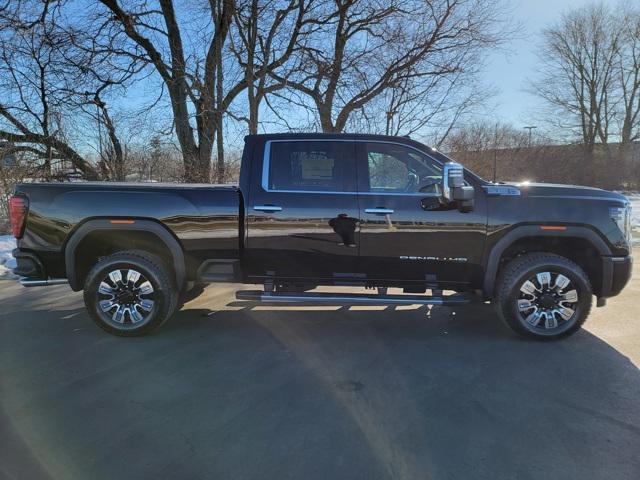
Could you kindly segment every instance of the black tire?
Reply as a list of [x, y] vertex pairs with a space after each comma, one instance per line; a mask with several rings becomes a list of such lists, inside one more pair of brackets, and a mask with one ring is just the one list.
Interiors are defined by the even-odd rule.
[[[529, 253], [512, 260], [504, 268], [499, 276], [496, 287], [495, 305], [500, 318], [513, 330], [520, 335], [541, 340], [551, 340], [566, 337], [580, 329], [590, 312], [593, 293], [589, 278], [579, 266], [567, 258], [552, 253]], [[570, 283], [561, 289], [557, 285], [565, 283], [567, 278]], [[534, 286], [536, 293], [528, 293]], [[578, 297], [574, 298], [573, 289]], [[527, 281], [533, 283], [525, 285]], [[576, 300], [571, 302], [565, 299]]]
[[[159, 258], [141, 251], [122, 251], [101, 259], [91, 270], [86, 278], [84, 286], [84, 301], [89, 314], [98, 326], [109, 333], [120, 336], [137, 336], [145, 334], [159, 327], [171, 317], [176, 310], [178, 298], [177, 290], [168, 269]], [[117, 271], [121, 277], [119, 282], [112, 280], [118, 277]], [[140, 276], [132, 281], [136, 273]], [[145, 284], [150, 283], [151, 288]], [[105, 310], [110, 304], [111, 308]]]

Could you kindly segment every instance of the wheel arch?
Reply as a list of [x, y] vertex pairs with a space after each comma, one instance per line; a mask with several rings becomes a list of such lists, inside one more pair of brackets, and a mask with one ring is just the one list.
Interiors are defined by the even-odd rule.
[[[81, 290], [88, 270], [78, 257], [78, 253], [84, 248], [90, 248], [92, 239], [98, 237], [102, 245], [109, 245], [109, 239], [115, 239], [112, 246], [116, 248], [110, 250], [106, 253], [136, 248], [130, 244], [145, 238], [149, 253], [158, 254], [167, 264], [180, 290], [185, 283], [186, 279], [186, 266], [183, 248], [177, 238], [163, 225], [155, 220], [131, 218], [125, 220], [109, 218], [97, 218], [88, 220], [79, 225], [69, 237], [64, 247], [64, 254], [66, 274], [69, 284], [74, 291]], [[102, 250], [96, 249], [92, 251], [92, 256], [99, 257]], [[117, 233], [130, 234], [126, 237], [113, 235]]]
[[[602, 262], [599, 258], [612, 255], [611, 249], [597, 233], [587, 227], [577, 226], [567, 226], [565, 230], [558, 229], [548, 230], [542, 229], [540, 225], [525, 225], [514, 228], [502, 237], [485, 255], [485, 271], [483, 285], [483, 293], [485, 298], [490, 299], [494, 297], [496, 280], [504, 264], [511, 259], [511, 254], [516, 254], [521, 248], [530, 251], [557, 253], [572, 260], [583, 268], [590, 278], [596, 292], [600, 289], [602, 281]], [[597, 260], [587, 261], [595, 256], [599, 257]]]

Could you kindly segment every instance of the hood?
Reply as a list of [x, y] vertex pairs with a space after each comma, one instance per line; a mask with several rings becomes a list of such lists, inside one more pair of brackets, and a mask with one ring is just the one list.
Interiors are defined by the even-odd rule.
[[622, 194], [592, 187], [559, 184], [543, 183], [510, 183], [509, 186], [517, 188], [521, 193], [521, 195], [529, 197], [564, 198], [617, 201], [627, 203], [628, 199]]

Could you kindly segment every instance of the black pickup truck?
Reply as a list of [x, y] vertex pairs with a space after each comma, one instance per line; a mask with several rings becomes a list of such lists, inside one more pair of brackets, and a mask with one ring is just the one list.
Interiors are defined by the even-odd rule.
[[[18, 240], [16, 273], [26, 287], [68, 282], [73, 291], [83, 290], [87, 309], [98, 325], [112, 334], [138, 336], [163, 324], [183, 303], [202, 292], [203, 285], [213, 282], [238, 282], [263, 285], [264, 289], [236, 293], [238, 299], [268, 302], [305, 302], [455, 305], [479, 297], [494, 303], [500, 316], [516, 333], [543, 339], [564, 337], [579, 329], [588, 315], [595, 295], [599, 307], [622, 290], [632, 273], [630, 206], [625, 196], [599, 189], [551, 184], [498, 184], [485, 181], [437, 151], [411, 139], [373, 135], [277, 134], [247, 136], [245, 142], [239, 186], [172, 184], [88, 183], [19, 184], [10, 200], [13, 231]], [[335, 293], [311, 291], [322, 285], [371, 288], [375, 292]], [[403, 288], [402, 293], [388, 294], [387, 287]]]

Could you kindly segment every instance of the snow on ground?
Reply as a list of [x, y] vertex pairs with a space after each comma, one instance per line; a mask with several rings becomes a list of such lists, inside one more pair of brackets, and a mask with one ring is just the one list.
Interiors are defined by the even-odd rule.
[[16, 248], [16, 243], [14, 237], [10, 235], [0, 235], [0, 278], [14, 276], [10, 270], [15, 264], [15, 260], [11, 253], [14, 248]]
[[629, 193], [625, 194], [631, 203], [632, 209], [632, 227], [634, 238], [634, 245], [640, 245], [640, 193]]

